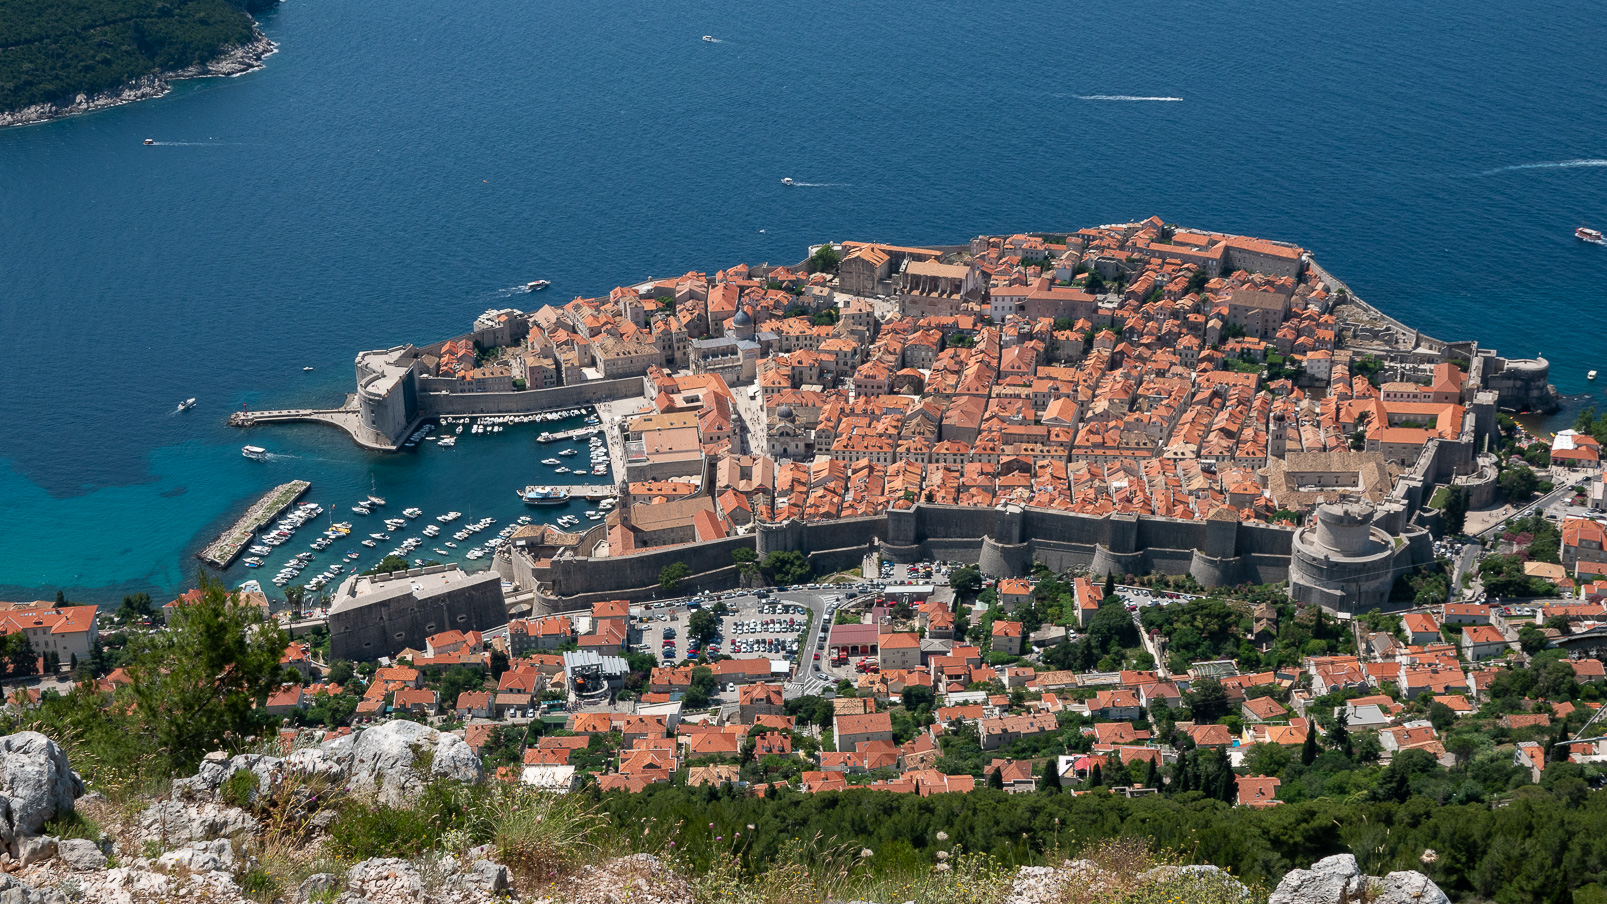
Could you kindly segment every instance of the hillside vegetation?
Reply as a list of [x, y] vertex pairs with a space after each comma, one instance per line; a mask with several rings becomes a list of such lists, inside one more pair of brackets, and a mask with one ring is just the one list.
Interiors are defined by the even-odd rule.
[[224, 0], [8, 0], [0, 5], [0, 111], [13, 111], [36, 104], [69, 100], [79, 93], [94, 95], [157, 72], [178, 69], [208, 61], [226, 47], [251, 41], [254, 23], [245, 10]]

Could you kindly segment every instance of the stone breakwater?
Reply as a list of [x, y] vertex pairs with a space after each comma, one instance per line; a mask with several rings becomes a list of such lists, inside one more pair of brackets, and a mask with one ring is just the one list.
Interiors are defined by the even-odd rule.
[[228, 48], [213, 60], [181, 69], [156, 73], [131, 81], [113, 90], [92, 95], [80, 93], [71, 102], [38, 104], [13, 111], [0, 112], [0, 127], [34, 124], [163, 96], [171, 90], [172, 82], [185, 79], [218, 76], [235, 76], [261, 68], [264, 59], [276, 51], [276, 45], [258, 30], [253, 40], [248, 43]]

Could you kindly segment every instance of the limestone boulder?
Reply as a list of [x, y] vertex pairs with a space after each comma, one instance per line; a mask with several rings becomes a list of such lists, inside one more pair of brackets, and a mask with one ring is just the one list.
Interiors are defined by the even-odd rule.
[[0, 737], [0, 840], [14, 856], [18, 853], [17, 842], [20, 838], [37, 835], [47, 821], [73, 811], [75, 799], [84, 793], [83, 783], [71, 767], [65, 754], [55, 742], [38, 732], [22, 732]]
[[194, 841], [176, 850], [162, 854], [157, 861], [158, 867], [165, 871], [181, 869], [194, 873], [232, 872], [237, 863], [230, 843], [227, 839], [217, 839], [213, 841]]
[[58, 843], [58, 857], [66, 865], [76, 871], [104, 870], [109, 862], [98, 845], [86, 839], [66, 839]]
[[1412, 871], [1400, 871], [1387, 874], [1381, 881], [1381, 888], [1373, 904], [1450, 904], [1448, 896], [1429, 878], [1420, 872]]
[[1269, 904], [1348, 904], [1358, 899], [1365, 879], [1353, 855], [1345, 854], [1324, 858], [1305, 870], [1294, 870], [1285, 875], [1269, 899]]
[[484, 778], [479, 760], [461, 738], [418, 723], [398, 720], [362, 731], [352, 744], [348, 784], [353, 791], [372, 794], [380, 802], [395, 806], [404, 805], [414, 800], [430, 782], [438, 778], [470, 784], [480, 783]]
[[152, 841], [163, 849], [196, 841], [205, 841], [254, 834], [259, 826], [257, 819], [242, 809], [209, 801], [195, 803], [173, 799], [151, 805], [140, 815], [139, 826], [142, 839]]

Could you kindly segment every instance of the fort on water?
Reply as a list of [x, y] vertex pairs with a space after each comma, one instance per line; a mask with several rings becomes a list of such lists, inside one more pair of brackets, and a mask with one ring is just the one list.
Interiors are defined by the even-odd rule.
[[1386, 606], [1397, 579], [1431, 562], [1443, 514], [1431, 504], [1439, 487], [1463, 486], [1473, 508], [1493, 500], [1498, 411], [1542, 411], [1557, 405], [1544, 359], [1508, 359], [1472, 340], [1442, 341], [1402, 324], [1362, 301], [1302, 248], [1277, 241], [1186, 228], [1157, 219], [1064, 231], [978, 237], [963, 245], [917, 247], [845, 241], [818, 245], [798, 265], [739, 264], [711, 273], [698, 270], [534, 308], [488, 310], [460, 337], [359, 353], [355, 391], [338, 408], [237, 414], [238, 426], [307, 419], [337, 425], [368, 449], [395, 450], [423, 424], [448, 417], [516, 415], [594, 404], [603, 415], [620, 504], [585, 530], [530, 524], [494, 557], [494, 568], [541, 612], [571, 611], [599, 600], [653, 595], [666, 565], [686, 565], [688, 588], [735, 586], [743, 551], [803, 553], [818, 573], [860, 565], [866, 555], [972, 561], [994, 576], [1022, 575], [1035, 563], [1102, 574], [1188, 574], [1206, 586], [1287, 581], [1295, 599], [1345, 612]]

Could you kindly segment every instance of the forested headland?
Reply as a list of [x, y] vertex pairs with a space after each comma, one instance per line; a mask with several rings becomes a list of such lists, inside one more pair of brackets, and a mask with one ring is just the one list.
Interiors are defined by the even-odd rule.
[[267, 5], [263, 0], [63, 0], [8, 0], [0, 5], [0, 113], [40, 104], [66, 104], [79, 94], [93, 95], [112, 90], [144, 77], [206, 63], [230, 47], [251, 42], [257, 36], [249, 10]]

